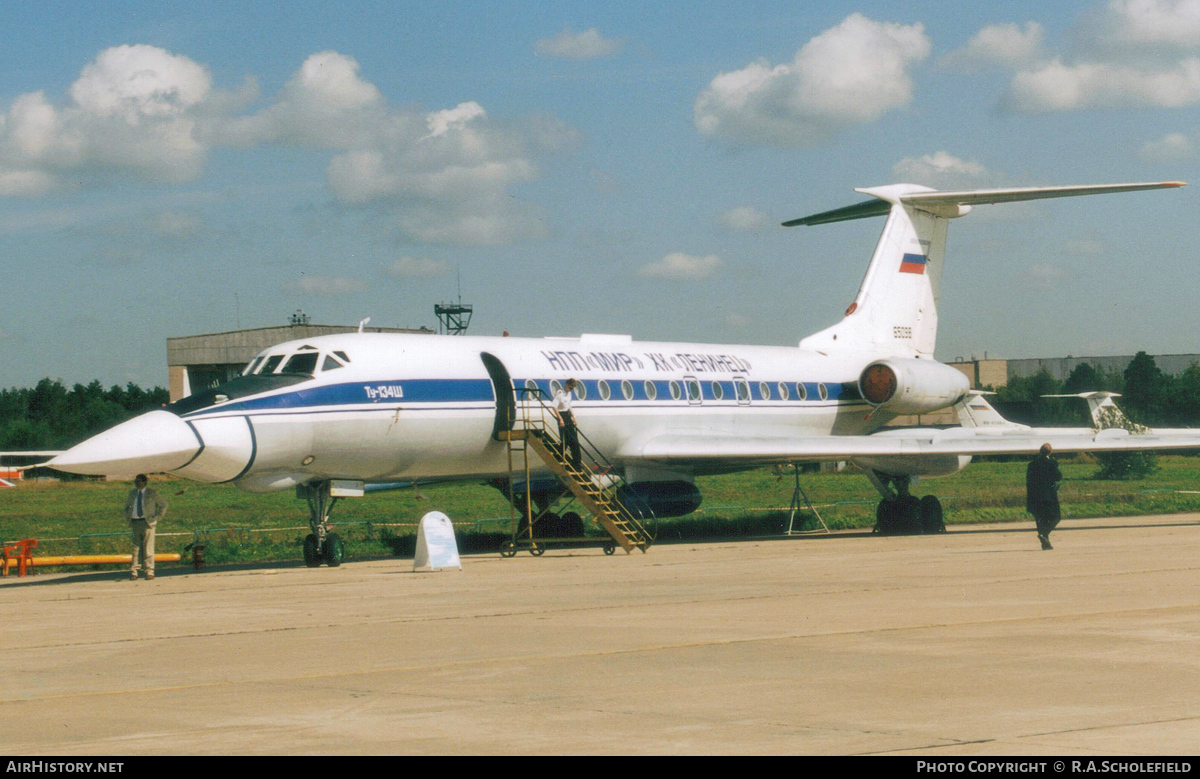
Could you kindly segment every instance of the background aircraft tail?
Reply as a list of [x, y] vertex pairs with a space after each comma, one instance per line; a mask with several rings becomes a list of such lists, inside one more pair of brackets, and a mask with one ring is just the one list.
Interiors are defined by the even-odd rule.
[[1083, 195], [1113, 193], [1184, 186], [1182, 182], [1157, 183], [980, 190], [941, 192], [920, 185], [902, 184], [855, 190], [877, 199], [785, 222], [784, 226], [824, 224], [887, 214], [888, 218], [857, 296], [840, 322], [800, 341], [800, 347], [818, 350], [856, 350], [892, 356], [933, 358], [938, 323], [937, 306], [945, 254], [948, 220], [967, 214], [973, 205]]

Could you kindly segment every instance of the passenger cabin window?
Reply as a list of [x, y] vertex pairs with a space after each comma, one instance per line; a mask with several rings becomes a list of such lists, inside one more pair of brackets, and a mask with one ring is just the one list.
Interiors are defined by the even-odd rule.
[[598, 389], [601, 399], [606, 401], [610, 399], [611, 393], [610, 386], [606, 380], [600, 380], [598, 383]]
[[717, 381], [713, 381], [711, 384], [712, 397], [716, 400], [721, 400], [723, 397], [723, 389], [721, 384]]
[[735, 388], [737, 399], [741, 402], [747, 402], [751, 400], [749, 385], [744, 381], [735, 381]]
[[789, 400], [789, 392], [788, 387], [784, 382], [779, 382], [777, 386], [781, 400]]
[[796, 382], [796, 388], [797, 396], [799, 400], [803, 401], [807, 399], [807, 391], [805, 385], [800, 382]]
[[682, 391], [678, 381], [670, 381], [669, 387], [671, 395], [674, 400], [680, 400], [682, 396]]
[[765, 382], [759, 382], [759, 392], [761, 400], [767, 400], [771, 399], [771, 395], [770, 386]]
[[634, 389], [632, 384], [627, 380], [623, 380], [621, 384], [621, 389], [624, 399], [631, 400], [634, 395]]
[[657, 390], [653, 381], [647, 380], [644, 383], [644, 387], [648, 400], [655, 400], [657, 395]]
[[319, 356], [317, 352], [298, 352], [289, 359], [280, 370], [280, 373], [303, 374], [314, 375], [316, 372], [317, 361]]
[[827, 400], [828, 396], [827, 386], [823, 383], [818, 383], [818, 391], [821, 401]]

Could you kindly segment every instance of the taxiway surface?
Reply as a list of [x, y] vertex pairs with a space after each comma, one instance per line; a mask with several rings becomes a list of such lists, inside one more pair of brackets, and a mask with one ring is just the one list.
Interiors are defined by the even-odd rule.
[[15, 755], [422, 753], [426, 754], [673, 753], [972, 754], [1196, 754], [1200, 742], [1200, 515], [1065, 521], [1052, 552], [1041, 552], [1030, 524], [959, 528], [937, 537], [881, 538], [849, 533], [788, 539], [656, 546], [646, 554], [605, 556], [597, 549], [551, 551], [543, 557], [466, 556], [463, 570], [413, 574], [410, 559], [350, 562], [337, 569], [290, 566], [234, 570], [161, 569], [155, 582], [128, 582], [121, 573], [46, 575], [0, 583], [0, 752]]

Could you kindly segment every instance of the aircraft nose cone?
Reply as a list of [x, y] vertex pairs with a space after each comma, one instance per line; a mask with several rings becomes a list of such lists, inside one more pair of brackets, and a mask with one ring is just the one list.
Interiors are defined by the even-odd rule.
[[194, 457], [201, 447], [201, 441], [187, 424], [172, 412], [156, 410], [136, 417], [88, 439], [51, 460], [47, 466], [66, 472], [89, 475], [128, 476], [143, 473], [170, 471], [181, 467]]

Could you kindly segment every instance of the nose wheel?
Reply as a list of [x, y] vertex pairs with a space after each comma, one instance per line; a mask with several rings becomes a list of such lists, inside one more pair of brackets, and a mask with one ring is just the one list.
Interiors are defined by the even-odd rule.
[[303, 541], [303, 555], [305, 563], [308, 567], [318, 567], [323, 563], [330, 567], [339, 567], [345, 557], [344, 543], [338, 534], [334, 533], [329, 520], [333, 507], [339, 499], [330, 495], [331, 485], [329, 481], [319, 481], [297, 486], [297, 495], [306, 499], [309, 509], [310, 534]]

